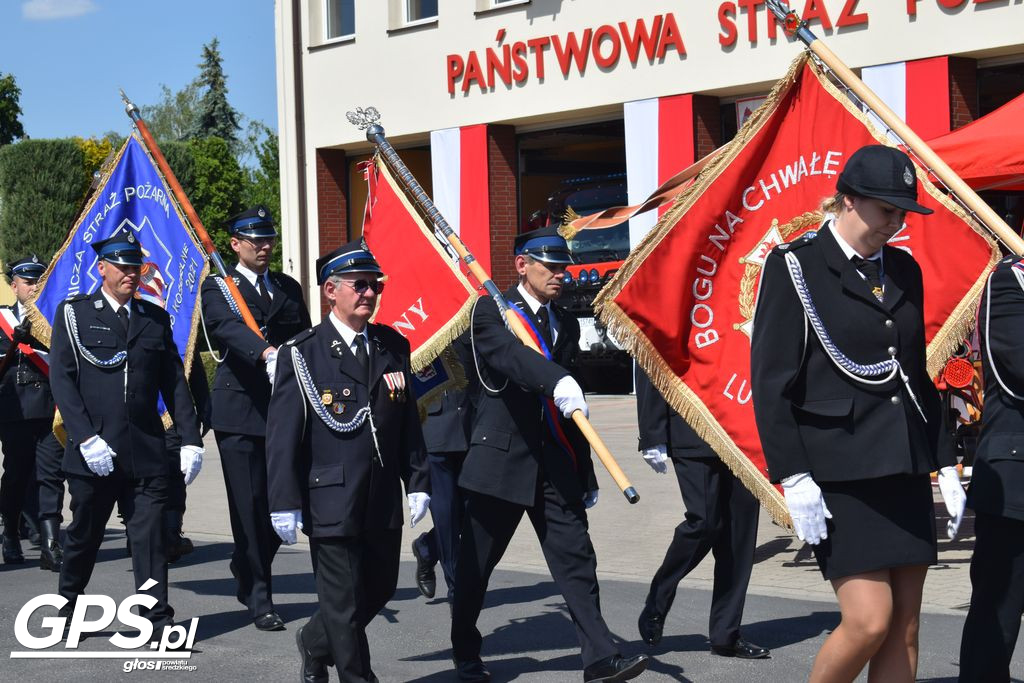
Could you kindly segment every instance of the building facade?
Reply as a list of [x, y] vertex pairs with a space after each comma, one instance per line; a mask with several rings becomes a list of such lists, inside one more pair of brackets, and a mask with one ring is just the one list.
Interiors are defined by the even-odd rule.
[[[372, 151], [363, 134], [344, 115], [357, 107], [376, 106], [387, 135], [448, 220], [501, 287], [512, 281], [511, 248], [516, 233], [554, 219], [570, 208], [582, 214], [610, 205], [639, 202], [667, 179], [728, 140], [802, 48], [780, 29], [762, 0], [704, 1], [622, 0], [276, 0], [277, 68], [285, 268], [307, 287], [311, 301], [318, 301], [312, 269], [317, 255], [359, 235], [366, 192], [357, 166]], [[962, 126], [1024, 92], [1024, 6], [1017, 0], [793, 0], [793, 6], [827, 44], [926, 140]], [[618, 263], [657, 218], [652, 214], [573, 246], [587, 263]]]

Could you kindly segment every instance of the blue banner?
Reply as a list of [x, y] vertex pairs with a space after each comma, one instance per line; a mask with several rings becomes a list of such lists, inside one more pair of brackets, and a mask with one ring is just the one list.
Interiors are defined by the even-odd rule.
[[191, 353], [198, 316], [198, 297], [201, 283], [207, 271], [206, 254], [187, 227], [154, 163], [141, 143], [133, 136], [129, 136], [109, 172], [92, 198], [68, 238], [57, 253], [41, 280], [34, 305], [50, 328], [61, 301], [76, 295], [93, 293], [102, 283], [97, 267], [98, 257], [91, 245], [107, 238], [122, 226], [134, 232], [145, 253], [140, 286], [136, 295], [164, 308], [170, 316], [174, 340], [187, 369], [191, 366]]

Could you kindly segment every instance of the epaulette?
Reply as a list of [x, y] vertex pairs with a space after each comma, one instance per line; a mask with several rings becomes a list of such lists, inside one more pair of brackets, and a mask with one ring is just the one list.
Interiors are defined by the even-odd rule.
[[67, 298], [66, 302], [70, 303], [89, 299], [91, 296], [91, 294], [83, 293]]
[[809, 231], [799, 238], [791, 242], [788, 242], [777, 245], [774, 249], [780, 252], [793, 251], [811, 244], [818, 235], [817, 231]]
[[1016, 256], [1009, 256], [999, 261], [996, 266], [996, 270], [998, 270], [1015, 267], [1019, 269], [1024, 269], [1024, 258]]
[[314, 328], [311, 327], [301, 332], [300, 332], [284, 343], [287, 346], [294, 345], [303, 341], [304, 341], [314, 335]]

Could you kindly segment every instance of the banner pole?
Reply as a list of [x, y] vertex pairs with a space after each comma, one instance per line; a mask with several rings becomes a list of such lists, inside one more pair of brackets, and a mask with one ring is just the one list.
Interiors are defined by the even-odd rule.
[[[444, 235], [448, 242], [465, 264], [472, 274], [494, 300], [510, 328], [523, 344], [537, 353], [541, 353], [519, 318], [510, 308], [496, 285], [451, 227], [386, 138], [384, 130], [378, 123], [380, 115], [374, 107], [347, 112], [348, 121], [365, 131], [368, 141], [375, 144], [396, 175], [427, 217]], [[640, 499], [638, 494], [605, 444], [581, 410], [572, 413], [573, 420], [628, 501], [633, 505]]]
[[223, 260], [193, 207], [140, 114], [139, 110], [129, 99], [123, 90], [119, 90], [127, 113], [139, 131], [147, 148], [154, 159], [196, 234], [214, 266], [223, 279], [237, 306], [243, 321], [250, 329], [262, 338], [263, 335], [241, 293], [233, 279], [227, 275], [227, 269]]
[[786, 30], [794, 33], [807, 47], [820, 60], [886, 124], [927, 167], [981, 222], [992, 233], [1008, 248], [1018, 255], [1024, 255], [1024, 240], [971, 188], [883, 101], [826, 45], [807, 28], [806, 22], [800, 20], [797, 14], [787, 6], [784, 0], [766, 0], [766, 4]]

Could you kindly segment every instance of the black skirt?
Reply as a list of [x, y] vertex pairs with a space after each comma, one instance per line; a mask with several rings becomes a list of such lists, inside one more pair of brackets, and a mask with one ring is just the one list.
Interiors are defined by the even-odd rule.
[[843, 482], [819, 482], [825, 502], [833, 518], [827, 521], [828, 538], [814, 547], [815, 556], [824, 578], [831, 580], [893, 567], [937, 564], [937, 544], [931, 483], [929, 475], [896, 475], [882, 478]]

